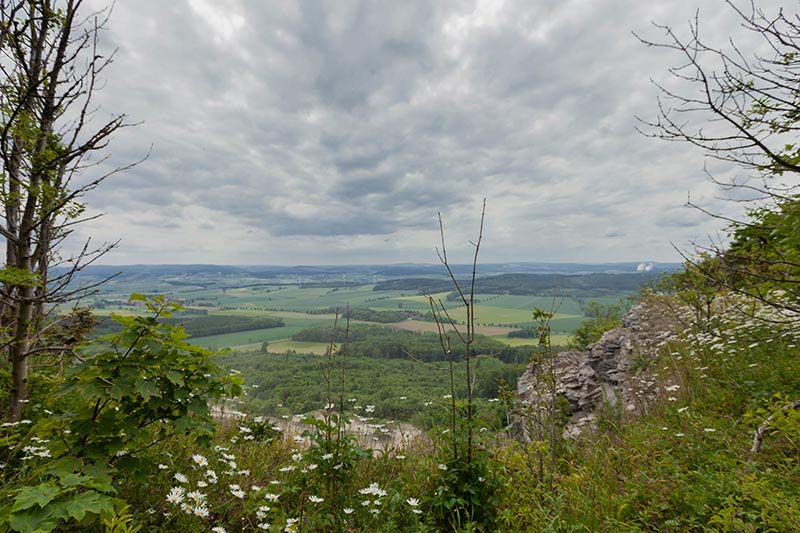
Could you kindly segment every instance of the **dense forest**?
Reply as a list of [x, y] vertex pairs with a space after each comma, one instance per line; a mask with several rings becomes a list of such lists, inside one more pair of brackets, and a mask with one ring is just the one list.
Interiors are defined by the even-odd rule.
[[[398, 420], [412, 423], [417, 427], [430, 427], [434, 422], [440, 423], [446, 416], [441, 407], [447, 402], [442, 398], [450, 393], [449, 383], [441, 373], [445, 370], [434, 371], [407, 358], [375, 358], [352, 354], [347, 361], [348, 400], [356, 399], [347, 406], [352, 413], [376, 417], [379, 421]], [[268, 412], [278, 416], [315, 411], [327, 403], [327, 386], [318, 356], [294, 354], [269, 354], [244, 352], [225, 355], [219, 361], [224, 366], [237, 369], [247, 375], [247, 382], [259, 385], [248, 393], [248, 407], [256, 412]], [[506, 364], [491, 356], [479, 360], [474, 391], [483, 408], [491, 412], [490, 421], [494, 428], [504, 425], [502, 405], [487, 401], [497, 398], [504, 386], [508, 390], [515, 388], [517, 378], [525, 369], [526, 364]], [[461, 365], [455, 369], [463, 383], [464, 369]], [[460, 385], [455, 392], [463, 396], [465, 389]], [[363, 410], [369, 405], [374, 406], [370, 413]]]
[[[265, 317], [250, 317], [238, 315], [190, 316], [183, 316], [161, 320], [161, 322], [182, 326], [183, 330], [191, 337], [200, 337], [251, 330], [284, 327], [284, 321], [279, 318]], [[112, 333], [118, 333], [122, 328], [119, 323], [109, 318], [102, 318], [94, 325], [93, 334], [102, 335]]]
[[[349, 356], [383, 359], [415, 359], [427, 362], [438, 361], [461, 360], [464, 356], [464, 352], [448, 353], [443, 350], [440, 338], [437, 334], [402, 331], [374, 325], [352, 324], [347, 333], [342, 329], [336, 330], [335, 341]], [[533, 346], [520, 346], [512, 347], [482, 335], [476, 335], [475, 343], [471, 348], [471, 354], [475, 356], [484, 355], [491, 356], [506, 363], [526, 363], [530, 356]], [[331, 329], [327, 327], [318, 327], [301, 330], [292, 336], [293, 340], [307, 342], [330, 342], [332, 335]]]

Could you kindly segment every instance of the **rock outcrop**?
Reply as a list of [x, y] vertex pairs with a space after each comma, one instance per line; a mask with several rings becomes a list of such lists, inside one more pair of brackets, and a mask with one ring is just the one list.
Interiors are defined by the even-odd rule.
[[654, 297], [637, 303], [622, 319], [622, 325], [605, 333], [598, 342], [589, 346], [587, 352], [568, 351], [555, 354], [552, 362], [532, 363], [518, 380], [518, 396], [524, 408], [516, 423], [524, 439], [530, 439], [531, 419], [551, 405], [550, 399], [552, 390], [565, 401], [559, 402], [568, 412], [563, 432], [564, 438], [576, 438], [582, 431], [595, 425], [597, 407], [604, 405], [634, 414], [643, 412], [651, 400], [655, 398], [655, 380], [646, 372], [637, 371], [647, 367], [647, 363], [656, 357], [658, 349], [675, 336], [678, 329], [672, 313]]

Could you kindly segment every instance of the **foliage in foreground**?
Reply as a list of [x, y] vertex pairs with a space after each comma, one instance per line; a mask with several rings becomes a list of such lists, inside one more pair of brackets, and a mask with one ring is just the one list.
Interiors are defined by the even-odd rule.
[[[797, 320], [750, 299], [727, 294], [716, 301], [712, 321], [686, 330], [681, 338], [664, 344], [658, 359], [651, 361], [640, 378], [652, 381], [661, 390], [656, 399], [648, 403], [646, 413], [636, 419], [610, 407], [602, 413], [597, 432], [577, 442], [571, 442], [558, 454], [552, 489], [547, 487], [533, 466], [537, 447], [514, 444], [500, 449], [496, 467], [503, 470], [505, 482], [500, 514], [501, 529], [524, 531], [797, 531], [800, 525], [800, 412], [785, 408], [791, 399], [800, 396], [798, 345], [800, 336], [794, 329], [785, 327], [787, 319]], [[752, 454], [753, 432], [769, 415], [774, 415], [763, 450]], [[679, 311], [686, 324], [695, 320], [694, 308], [683, 304]]]
[[123, 482], [146, 480], [153, 470], [152, 449], [183, 434], [196, 443], [210, 442], [215, 433], [208, 402], [241, 392], [238, 378], [222, 376], [211, 359], [213, 353], [187, 343], [183, 329], [159, 322], [180, 307], [161, 298], [149, 300], [136, 294], [135, 299], [145, 301], [151, 317], [116, 317], [124, 327], [123, 332], [105, 338], [104, 350], [80, 358], [78, 363], [51, 377], [49, 392], [27, 412], [32, 419], [4, 423], [0, 438], [4, 466], [0, 492], [5, 503], [0, 514], [0, 527], [21, 531], [48, 531], [68, 523], [85, 527], [96, 525], [103, 514], [107, 517], [125, 506], [120, 487]]

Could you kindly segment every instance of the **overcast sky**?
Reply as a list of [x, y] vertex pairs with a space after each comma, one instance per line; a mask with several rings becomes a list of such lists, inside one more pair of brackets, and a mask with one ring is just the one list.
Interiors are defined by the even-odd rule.
[[698, 7], [707, 39], [723, 44], [730, 34], [749, 40], [722, 1], [561, 0], [477, 1], [404, 1], [118, 0], [103, 45], [120, 48], [98, 101], [102, 113], [125, 113], [141, 126], [120, 132], [111, 148], [114, 163], [133, 161], [153, 149], [147, 162], [112, 178], [88, 197], [89, 207], [107, 215], [81, 229], [80, 236], [122, 241], [105, 263], [331, 264], [356, 263], [433, 262], [438, 236], [436, 212], [442, 211], [454, 260], [464, 259], [478, 226], [480, 198], [487, 197], [484, 261], [678, 261], [673, 246], [718, 233], [719, 223], [683, 206], [690, 191], [695, 202], [717, 209], [727, 209], [703, 176], [703, 155], [689, 146], [654, 141], [635, 132], [636, 116], [655, 118], [656, 92], [649, 79], [667, 80], [667, 68], [680, 62], [674, 54], [640, 45], [631, 31], [659, 40], [663, 35], [650, 21], [676, 25], [682, 31]]

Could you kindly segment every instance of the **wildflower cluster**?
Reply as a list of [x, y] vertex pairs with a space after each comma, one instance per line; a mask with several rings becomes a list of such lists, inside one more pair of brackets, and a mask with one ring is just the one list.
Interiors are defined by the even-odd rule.
[[[212, 450], [171, 453], [160, 458], [158, 467], [164, 488], [161, 503], [153, 501], [149, 507], [161, 510], [158, 521], [176, 530], [195, 531], [240, 528], [262, 531], [285, 532], [320, 529], [332, 525], [338, 530], [353, 528], [370, 530], [386, 523], [413, 525], [423, 517], [422, 502], [414, 496], [420, 489], [414, 489], [403, 496], [404, 481], [394, 476], [384, 479], [388, 486], [376, 481], [364, 486], [357, 485], [364, 468], [372, 469], [379, 465], [395, 465], [406, 457], [401, 454], [375, 456], [357, 445], [355, 438], [338, 432], [340, 428], [335, 415], [304, 419], [306, 428], [300, 435], [285, 431], [265, 445], [237, 437], [249, 433], [241, 428], [250, 428], [254, 419], [238, 417], [225, 446], [217, 445]], [[271, 459], [265, 462], [253, 461], [266, 453]]]

